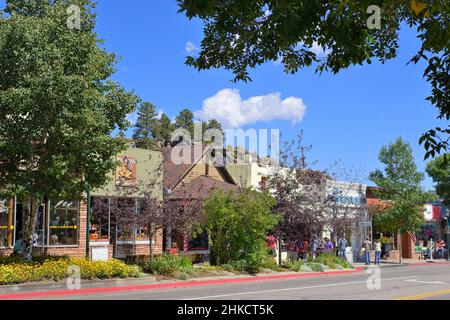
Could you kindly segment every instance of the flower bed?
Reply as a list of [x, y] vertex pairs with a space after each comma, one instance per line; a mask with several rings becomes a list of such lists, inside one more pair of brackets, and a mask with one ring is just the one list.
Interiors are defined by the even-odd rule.
[[128, 277], [138, 277], [140, 273], [139, 267], [135, 266], [131, 266], [117, 260], [99, 261], [91, 261], [87, 259], [60, 257], [47, 257], [43, 259], [35, 259], [30, 262], [24, 262], [17, 258], [0, 259], [0, 285], [16, 284], [35, 281], [50, 280], [60, 280], [68, 277], [72, 275], [75, 268], [68, 268], [74, 266], [78, 267], [80, 271], [79, 275], [81, 279], [103, 279], [119, 277], [123, 278]]

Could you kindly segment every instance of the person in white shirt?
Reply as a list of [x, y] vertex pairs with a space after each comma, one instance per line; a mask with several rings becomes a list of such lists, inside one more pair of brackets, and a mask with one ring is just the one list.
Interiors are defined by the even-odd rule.
[[375, 243], [375, 264], [380, 265], [381, 263], [381, 258], [382, 248], [380, 240], [378, 238]]

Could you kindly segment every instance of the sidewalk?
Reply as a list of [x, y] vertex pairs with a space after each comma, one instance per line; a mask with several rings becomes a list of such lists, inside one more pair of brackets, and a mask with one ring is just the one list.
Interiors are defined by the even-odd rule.
[[[450, 261], [435, 259], [431, 262], [427, 262], [427, 260], [409, 259], [402, 259], [402, 263], [400, 264], [398, 260], [381, 260], [381, 264], [380, 267], [388, 267], [409, 266], [428, 265], [437, 264], [450, 264]], [[356, 267], [367, 267], [364, 262], [359, 262], [352, 264]], [[372, 260], [371, 265], [373, 266], [375, 265]]]
[[54, 296], [52, 297], [91, 294], [138, 291], [174, 288], [194, 286], [211, 285], [256, 281], [296, 278], [313, 277], [317, 277], [348, 274], [360, 272], [364, 269], [355, 267], [355, 269], [339, 270], [328, 270], [324, 272], [312, 272], [302, 273], [294, 272], [268, 273], [259, 274], [252, 276], [244, 275], [204, 277], [185, 280], [166, 280], [158, 281], [153, 277], [147, 277], [132, 279], [89, 280], [81, 280], [81, 289], [72, 290], [68, 289], [66, 281], [62, 281], [56, 282], [52, 281], [48, 281], [36, 283], [30, 283], [7, 286], [0, 286], [0, 300], [17, 299], [25, 299]]

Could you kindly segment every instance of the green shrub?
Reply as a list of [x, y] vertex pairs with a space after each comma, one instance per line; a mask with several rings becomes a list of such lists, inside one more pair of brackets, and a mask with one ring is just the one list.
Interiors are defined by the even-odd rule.
[[188, 274], [184, 273], [180, 273], [177, 277], [177, 279], [182, 280], [187, 280], [188, 278]]
[[298, 272], [300, 271], [302, 266], [303, 266], [303, 262], [300, 260], [296, 261], [292, 264], [291, 270], [292, 269], [294, 271]]
[[263, 266], [265, 269], [269, 269], [278, 272], [283, 270], [283, 268], [277, 264], [276, 260], [272, 257], [271, 256], [267, 256], [266, 260]]
[[156, 275], [173, 276], [177, 271], [187, 272], [192, 270], [192, 263], [189, 257], [180, 255], [175, 255], [168, 253], [163, 254], [152, 258], [150, 261], [143, 263], [142, 267], [145, 272], [151, 273]]
[[225, 263], [227, 264], [223, 264], [219, 266], [224, 269], [226, 271], [232, 272], [235, 271], [234, 267], [232, 267], [234, 266], [228, 263]]
[[276, 203], [275, 199], [267, 193], [262, 193], [250, 189], [246, 189], [237, 194], [229, 193], [218, 191], [211, 193], [204, 202], [205, 223], [203, 224], [204, 230], [210, 235], [213, 255], [213, 264], [223, 265], [224, 264], [230, 264], [237, 270], [252, 273], [257, 273], [262, 266], [263, 268], [267, 255], [267, 234], [277, 224], [281, 217], [273, 214], [272, 209]]
[[332, 254], [322, 254], [324, 255], [320, 255], [317, 257], [315, 262], [324, 264], [325, 265], [332, 269], [337, 269], [337, 265], [339, 265], [346, 269], [353, 268], [351, 264], [345, 260]]
[[313, 270], [307, 265], [302, 265], [300, 268], [300, 272], [312, 272]]
[[334, 269], [336, 264], [335, 260], [336, 256], [332, 254], [322, 254], [317, 257], [315, 262], [318, 263], [320, 263], [329, 267], [330, 268]]
[[310, 262], [312, 263], [307, 263], [307, 265], [312, 271], [317, 272], [324, 272], [323, 265], [319, 263]]

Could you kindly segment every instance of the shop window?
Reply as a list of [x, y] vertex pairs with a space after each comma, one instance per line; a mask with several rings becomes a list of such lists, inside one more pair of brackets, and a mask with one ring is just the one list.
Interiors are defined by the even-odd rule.
[[53, 246], [74, 245], [78, 245], [78, 213], [79, 205], [77, 201], [61, 201], [53, 205], [51, 209], [49, 223], [49, 244]]
[[[38, 246], [47, 245], [47, 224], [45, 214], [45, 206], [43, 201], [39, 206], [37, 214], [35, 227], [34, 232], [32, 238], [33, 242], [33, 246]], [[22, 226], [23, 228], [25, 210], [30, 204], [23, 202], [19, 199], [15, 205], [15, 224], [13, 227], [15, 233], [15, 237], [16, 241], [22, 237]]]
[[110, 236], [109, 237], [110, 231], [109, 229], [110, 223], [111, 207], [108, 199], [98, 198], [93, 198], [92, 205], [90, 225], [90, 240], [96, 242], [109, 242]]
[[189, 241], [189, 249], [190, 251], [201, 250], [209, 250], [208, 235], [205, 231], [198, 235], [194, 238]]
[[137, 204], [136, 199], [130, 198], [120, 198], [112, 202], [114, 212], [115, 220], [117, 220], [117, 240], [122, 241], [130, 241], [134, 240], [133, 234], [137, 227], [133, 219], [133, 215], [135, 215], [138, 210], [136, 206]]
[[7, 247], [8, 245], [8, 238], [9, 218], [9, 213], [8, 200], [4, 199], [0, 199], [0, 247]]

